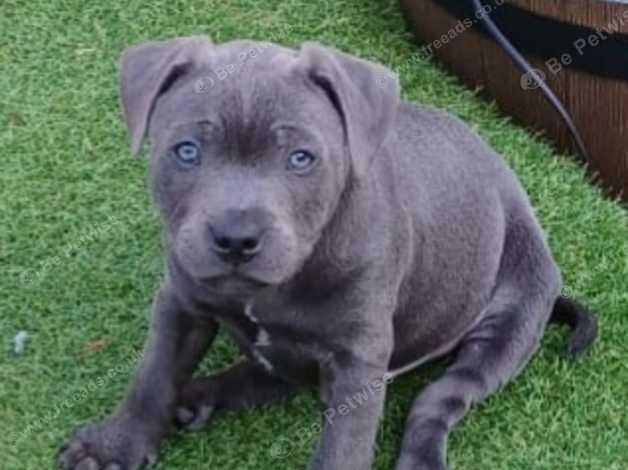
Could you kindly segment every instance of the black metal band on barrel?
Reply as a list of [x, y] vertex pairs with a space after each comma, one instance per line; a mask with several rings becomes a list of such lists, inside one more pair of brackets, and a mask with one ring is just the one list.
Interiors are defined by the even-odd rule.
[[[500, 29], [520, 51], [546, 61], [557, 61], [568, 68], [572, 68], [598, 76], [619, 80], [628, 80], [628, 34], [617, 32], [621, 27], [628, 25], [628, 7], [606, 24], [598, 29], [574, 24], [538, 14], [508, 3], [503, 0], [485, 0], [484, 3], [490, 11], [491, 17]], [[471, 19], [475, 29], [490, 37], [483, 24], [477, 17], [471, 2], [456, 0], [432, 0], [453, 16], [461, 20]]]

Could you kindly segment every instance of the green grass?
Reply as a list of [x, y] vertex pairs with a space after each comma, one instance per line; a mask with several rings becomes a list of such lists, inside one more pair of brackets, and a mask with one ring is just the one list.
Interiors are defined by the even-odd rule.
[[[628, 218], [626, 212], [587, 183], [583, 170], [553, 152], [546, 143], [514, 125], [437, 66], [415, 55], [416, 50], [393, 0], [287, 1], [250, 0], [85, 2], [74, 0], [4, 0], [0, 9], [0, 146], [3, 155], [0, 178], [0, 331], [3, 348], [0, 352], [0, 469], [50, 469], [57, 446], [75, 425], [108, 412], [124, 393], [133, 356], [145, 338], [150, 301], [161, 274], [159, 227], [145, 189], [145, 160], [131, 158], [118, 106], [116, 62], [123, 47], [142, 40], [205, 32], [218, 42], [241, 37], [271, 39], [288, 45], [317, 40], [387, 64], [400, 71], [405, 97], [448, 109], [465, 119], [505, 156], [528, 189], [564, 273], [568, 290], [600, 313], [601, 338], [592, 352], [576, 363], [563, 358], [564, 334], [552, 327], [538, 356], [513, 385], [472, 411], [452, 435], [449, 455], [453, 469], [624, 469], [628, 467], [628, 285]], [[315, 437], [309, 430], [318, 420], [315, 397], [307, 394], [290, 402], [221, 419], [203, 433], [174, 437], [163, 449], [160, 468], [187, 469], [305, 468]], [[436, 366], [402, 379], [392, 385], [377, 450], [376, 469], [391, 469], [397, 453], [406, 413], [415, 394], [440, 371]], [[236, 351], [228, 339], [221, 337], [204, 365], [205, 369], [230, 363]], [[24, 356], [10, 354], [12, 337], [22, 329], [32, 335]]]

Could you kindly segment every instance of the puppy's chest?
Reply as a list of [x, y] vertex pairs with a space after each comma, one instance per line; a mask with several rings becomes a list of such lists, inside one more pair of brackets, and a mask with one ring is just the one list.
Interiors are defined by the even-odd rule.
[[237, 343], [243, 353], [270, 373], [292, 382], [307, 384], [315, 384], [318, 380], [318, 364], [323, 352], [324, 347], [305, 329], [290, 321], [290, 315], [282, 314], [278, 312], [271, 313], [259, 307], [248, 305], [240, 312], [235, 312], [227, 317], [222, 317], [220, 321]]

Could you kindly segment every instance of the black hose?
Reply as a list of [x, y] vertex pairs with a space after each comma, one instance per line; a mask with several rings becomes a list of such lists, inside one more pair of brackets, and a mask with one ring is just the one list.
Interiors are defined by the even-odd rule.
[[591, 161], [583, 140], [570, 114], [565, 108], [563, 104], [553, 91], [531, 65], [514, 46], [506, 36], [501, 31], [490, 16], [490, 11], [482, 5], [482, 0], [471, 0], [475, 10], [476, 16], [480, 19], [487, 30], [515, 63], [519, 69], [531, 79], [541, 90], [545, 97], [561, 116], [568, 128], [578, 149], [582, 161], [587, 164]]

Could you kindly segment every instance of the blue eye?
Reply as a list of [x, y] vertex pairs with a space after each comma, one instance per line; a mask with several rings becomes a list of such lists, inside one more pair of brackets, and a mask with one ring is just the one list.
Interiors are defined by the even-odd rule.
[[299, 150], [291, 154], [288, 159], [287, 168], [288, 170], [298, 172], [304, 172], [310, 169], [317, 160], [315, 156], [308, 152], [303, 150]]
[[192, 166], [200, 164], [200, 150], [198, 146], [195, 142], [189, 141], [185, 141], [176, 145], [174, 149], [174, 153], [179, 163], [185, 166]]

